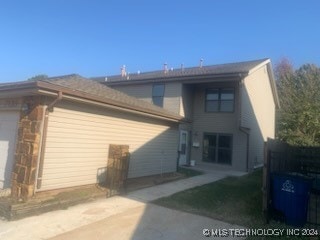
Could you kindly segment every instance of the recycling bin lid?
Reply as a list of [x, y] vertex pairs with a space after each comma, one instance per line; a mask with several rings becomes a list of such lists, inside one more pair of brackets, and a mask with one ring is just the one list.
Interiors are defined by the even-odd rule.
[[309, 176], [301, 173], [295, 172], [275, 172], [271, 174], [272, 176], [285, 177], [293, 178], [295, 179], [309, 181], [313, 181], [315, 178], [313, 176]]

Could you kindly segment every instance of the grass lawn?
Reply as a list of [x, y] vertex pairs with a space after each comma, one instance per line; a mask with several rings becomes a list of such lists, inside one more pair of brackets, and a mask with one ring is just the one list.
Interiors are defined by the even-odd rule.
[[[226, 222], [250, 228], [287, 228], [284, 224], [274, 222], [269, 225], [265, 225], [262, 210], [262, 193], [261, 189], [262, 185], [262, 171], [260, 170], [242, 177], [229, 177], [213, 183], [208, 184], [181, 192], [174, 195], [156, 200], [154, 203], [163, 206], [205, 216]], [[283, 239], [304, 239], [302, 238], [284, 237]], [[274, 239], [270, 237], [262, 239]], [[260, 239], [258, 238], [248, 238], [251, 239]], [[313, 239], [311, 238], [303, 238], [306, 239]]]
[[[184, 191], [173, 195], [169, 197], [159, 199], [155, 201], [156, 204], [193, 213], [195, 213], [231, 223], [247, 226], [252, 226], [254, 225], [263, 223], [263, 218], [261, 208], [262, 204], [261, 191], [262, 180], [261, 179], [261, 172], [258, 171], [240, 178], [238, 177], [229, 177], [219, 181]], [[255, 210], [260, 209], [260, 212]]]

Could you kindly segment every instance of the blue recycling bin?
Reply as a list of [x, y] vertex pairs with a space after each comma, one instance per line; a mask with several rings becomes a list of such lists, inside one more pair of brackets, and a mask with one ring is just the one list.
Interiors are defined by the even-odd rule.
[[302, 227], [306, 223], [307, 219], [307, 214], [309, 198], [310, 192], [312, 185], [313, 178], [308, 177], [297, 173], [273, 173], [272, 176], [272, 202], [273, 208], [283, 213], [285, 217], [286, 224], [291, 225], [297, 227]]

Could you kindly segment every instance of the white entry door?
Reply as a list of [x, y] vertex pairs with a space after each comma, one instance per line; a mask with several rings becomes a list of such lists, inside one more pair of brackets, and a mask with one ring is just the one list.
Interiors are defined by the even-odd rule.
[[184, 130], [181, 130], [180, 133], [179, 151], [179, 165], [185, 165], [187, 164], [187, 160], [188, 138], [188, 132]]
[[0, 189], [10, 188], [11, 184], [11, 178], [12, 170], [14, 162], [14, 156], [16, 141], [17, 131], [18, 125], [19, 113], [15, 111], [0, 111]]

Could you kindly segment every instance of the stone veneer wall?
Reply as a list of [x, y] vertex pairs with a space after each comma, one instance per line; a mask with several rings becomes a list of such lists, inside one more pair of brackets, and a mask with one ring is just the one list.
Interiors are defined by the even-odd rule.
[[35, 186], [38, 161], [40, 150], [41, 133], [41, 129], [43, 118], [44, 109], [43, 109], [41, 97], [25, 97], [23, 100], [22, 106], [27, 105], [29, 110], [25, 111], [21, 110], [20, 118], [19, 122], [18, 131], [17, 143], [15, 155], [15, 162], [12, 175], [12, 181], [11, 194], [12, 198], [17, 200], [21, 199], [25, 201], [32, 197], [34, 193]]

